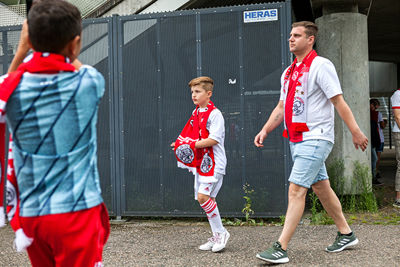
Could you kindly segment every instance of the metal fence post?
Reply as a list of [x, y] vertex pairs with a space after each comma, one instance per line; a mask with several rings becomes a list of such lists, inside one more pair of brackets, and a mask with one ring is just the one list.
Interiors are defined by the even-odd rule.
[[111, 47], [110, 61], [112, 61], [112, 69], [110, 70], [112, 79], [112, 86], [111, 90], [113, 95], [113, 103], [112, 108], [113, 116], [109, 118], [113, 121], [114, 136], [113, 140], [114, 144], [114, 161], [115, 171], [113, 172], [114, 176], [112, 180], [113, 184], [113, 188], [112, 192], [115, 205], [115, 213], [117, 220], [121, 218], [123, 209], [121, 202], [123, 202], [124, 196], [124, 190], [122, 189], [123, 183], [123, 151], [120, 150], [123, 145], [122, 136], [120, 124], [122, 120], [120, 117], [122, 113], [121, 95], [120, 90], [122, 90], [120, 79], [121, 79], [120, 71], [122, 71], [120, 55], [120, 50], [122, 46], [122, 34], [120, 30], [122, 24], [119, 20], [119, 15], [114, 14], [111, 19], [110, 43]]

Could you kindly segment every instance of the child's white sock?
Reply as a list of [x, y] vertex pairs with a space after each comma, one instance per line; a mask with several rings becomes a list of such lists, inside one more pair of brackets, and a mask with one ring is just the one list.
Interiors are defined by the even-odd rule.
[[216, 202], [214, 202], [210, 197], [205, 203], [201, 204], [201, 206], [206, 213], [208, 219], [213, 233], [214, 235], [217, 231], [219, 233], [223, 233], [226, 229], [223, 227], [219, 211]]

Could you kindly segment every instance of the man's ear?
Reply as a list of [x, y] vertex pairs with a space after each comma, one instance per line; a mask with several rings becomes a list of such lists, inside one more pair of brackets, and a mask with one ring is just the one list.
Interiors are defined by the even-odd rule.
[[312, 35], [310, 36], [309, 37], [309, 41], [313, 43], [312, 44], [313, 46], [315, 43], [315, 37], [316, 36]]

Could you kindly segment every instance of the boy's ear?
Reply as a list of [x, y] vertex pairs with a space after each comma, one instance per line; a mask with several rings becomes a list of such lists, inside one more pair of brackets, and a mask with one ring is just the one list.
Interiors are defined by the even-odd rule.
[[28, 36], [27, 43], [28, 41], [28, 45], [33, 51], [34, 49], [30, 40]]
[[81, 37], [82, 36], [78, 35], [72, 40], [73, 42], [73, 52], [75, 57], [78, 57], [79, 54], [81, 49]]
[[213, 92], [211, 91], [207, 91], [207, 96], [210, 97], [211, 97]]
[[66, 51], [68, 55], [67, 56], [72, 60], [73, 60], [78, 57], [79, 53], [80, 53], [81, 45], [81, 37], [78, 35], [76, 35], [67, 45], [67, 51]]

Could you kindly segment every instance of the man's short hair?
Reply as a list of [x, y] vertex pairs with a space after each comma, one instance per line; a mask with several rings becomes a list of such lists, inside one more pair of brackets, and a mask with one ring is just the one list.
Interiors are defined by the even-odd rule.
[[202, 77], [198, 77], [191, 80], [188, 85], [189, 85], [190, 88], [197, 85], [200, 85], [204, 90], [209, 91], [213, 91], [213, 88], [214, 82], [210, 77], [204, 76], [200, 76]]
[[296, 22], [292, 24], [292, 28], [299, 27], [303, 27], [305, 28], [305, 32], [307, 36], [307, 37], [314, 36], [316, 39], [318, 31], [318, 27], [315, 23], [308, 21], [299, 21], [301, 22]]
[[80, 12], [77, 7], [63, 0], [41, 0], [34, 3], [28, 14], [28, 26], [29, 38], [34, 50], [40, 52], [60, 53], [67, 44], [70, 41], [78, 35], [80, 36], [82, 31], [81, 16]]

